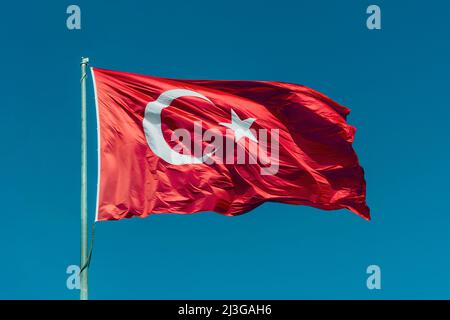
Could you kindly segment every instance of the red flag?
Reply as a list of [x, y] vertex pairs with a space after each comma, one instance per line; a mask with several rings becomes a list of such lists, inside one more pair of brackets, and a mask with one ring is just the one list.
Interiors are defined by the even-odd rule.
[[322, 94], [305, 86], [280, 82], [252, 81], [177, 80], [92, 68], [95, 87], [99, 136], [99, 179], [96, 220], [114, 220], [136, 216], [143, 217], [156, 213], [174, 213], [185, 214], [203, 211], [213, 211], [226, 215], [243, 214], [267, 201], [306, 205], [327, 210], [346, 208], [366, 219], [370, 219], [369, 209], [365, 202], [365, 189], [364, 172], [352, 147], [355, 129], [345, 122], [349, 110]]

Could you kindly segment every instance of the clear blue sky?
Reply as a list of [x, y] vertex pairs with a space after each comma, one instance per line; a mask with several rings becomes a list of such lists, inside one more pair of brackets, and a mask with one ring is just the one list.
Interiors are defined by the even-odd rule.
[[[296, 299], [306, 298], [361, 299], [398, 298], [450, 298], [450, 237], [449, 186], [450, 50], [448, 16], [450, 5], [442, 1], [375, 1], [382, 9], [382, 31], [369, 31], [365, 26], [367, 1], [128, 1], [76, 1], [82, 12], [82, 31], [71, 31], [66, 28], [66, 8], [72, 1], [3, 2], [0, 21], [2, 74], [1, 81], [1, 213], [0, 298], [77, 299], [79, 292], [66, 289], [66, 266], [79, 263], [79, 209], [80, 133], [79, 62], [81, 55], [89, 56], [93, 66], [172, 78], [275, 80], [304, 84], [320, 91], [352, 109], [348, 121], [358, 128], [354, 146], [366, 173], [368, 201], [374, 220], [368, 222], [347, 211], [324, 211], [307, 207], [268, 203], [240, 217], [227, 217], [212, 213], [189, 215], [156, 215], [148, 218], [99, 223], [96, 228], [96, 240], [90, 276], [90, 292], [93, 299], [215, 298]], [[96, 131], [92, 84], [88, 82], [89, 177], [89, 214], [92, 222], [94, 216], [96, 173]], [[366, 287], [366, 266], [378, 264], [382, 271], [382, 291], [369, 291]]]

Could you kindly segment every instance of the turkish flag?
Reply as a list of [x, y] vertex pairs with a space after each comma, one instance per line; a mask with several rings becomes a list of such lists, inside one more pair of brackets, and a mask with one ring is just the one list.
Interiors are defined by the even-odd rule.
[[355, 129], [345, 121], [350, 110], [315, 90], [301, 85], [279, 82], [255, 81], [177, 80], [92, 68], [97, 109], [99, 144], [99, 175], [96, 220], [115, 220], [137, 216], [142, 217], [157, 213], [169, 213], [188, 214], [203, 211], [211, 211], [231, 216], [245, 213], [267, 201], [306, 205], [327, 210], [346, 208], [366, 219], [370, 219], [369, 209], [365, 202], [365, 189], [364, 172], [352, 147]]

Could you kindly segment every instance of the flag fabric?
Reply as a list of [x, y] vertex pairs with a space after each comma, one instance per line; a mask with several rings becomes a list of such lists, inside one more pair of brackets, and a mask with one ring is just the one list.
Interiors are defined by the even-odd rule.
[[346, 208], [366, 219], [370, 219], [369, 209], [366, 203], [366, 189], [363, 170], [352, 147], [355, 129], [345, 121], [350, 110], [318, 92], [305, 86], [283, 82], [255, 81], [177, 80], [92, 68], [96, 98], [99, 146], [99, 171], [96, 221], [113, 220], [162, 213], [187, 214], [204, 211], [211, 211], [231, 216], [245, 213], [267, 201], [304, 205], [327, 210]]

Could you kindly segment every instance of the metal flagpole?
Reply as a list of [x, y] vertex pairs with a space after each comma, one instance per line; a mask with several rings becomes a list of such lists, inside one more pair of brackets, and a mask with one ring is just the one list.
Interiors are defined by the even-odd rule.
[[81, 64], [81, 255], [80, 268], [85, 268], [80, 270], [80, 300], [88, 300], [88, 268], [86, 264], [88, 261], [88, 236], [87, 213], [87, 137], [86, 114], [86, 79], [87, 75], [86, 71], [86, 67], [89, 61], [90, 60], [82, 56], [80, 66]]

